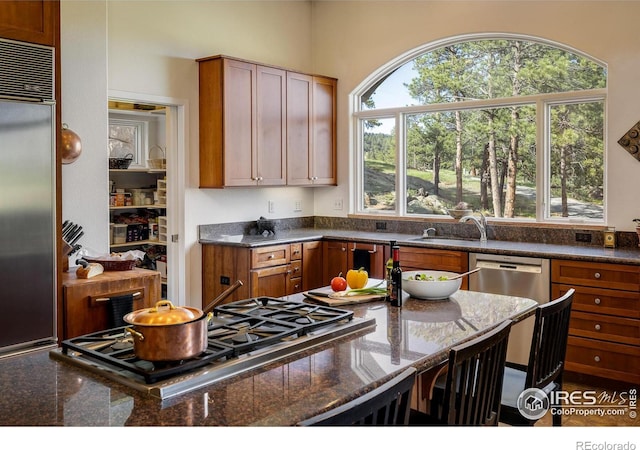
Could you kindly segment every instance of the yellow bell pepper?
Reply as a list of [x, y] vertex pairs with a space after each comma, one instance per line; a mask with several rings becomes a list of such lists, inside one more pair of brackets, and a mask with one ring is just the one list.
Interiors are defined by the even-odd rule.
[[368, 281], [368, 272], [363, 268], [357, 269], [352, 269], [347, 272], [346, 278], [349, 288], [354, 289], [359, 289], [365, 287]]

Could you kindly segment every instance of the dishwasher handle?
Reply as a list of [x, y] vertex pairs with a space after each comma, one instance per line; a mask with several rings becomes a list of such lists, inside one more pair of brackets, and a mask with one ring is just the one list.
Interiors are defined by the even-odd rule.
[[488, 269], [497, 270], [503, 270], [517, 272], [534, 273], [538, 273], [538, 274], [542, 272], [542, 268], [540, 265], [536, 265], [520, 264], [508, 262], [486, 261], [480, 260], [476, 262], [476, 268]]

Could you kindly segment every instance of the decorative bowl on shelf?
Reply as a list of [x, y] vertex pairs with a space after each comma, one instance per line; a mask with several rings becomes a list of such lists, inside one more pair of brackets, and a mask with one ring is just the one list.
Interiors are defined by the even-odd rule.
[[109, 169], [128, 169], [133, 160], [133, 155], [128, 153], [125, 157], [121, 158], [113, 157], [109, 157]]
[[[460, 274], [451, 272], [428, 270], [419, 270], [417, 271], [408, 271], [402, 273], [402, 289], [407, 292], [410, 296], [417, 299], [432, 300], [443, 300], [448, 298], [460, 289], [462, 282], [462, 277], [452, 280], [447, 279]], [[444, 277], [448, 278], [446, 279], [441, 279]]]
[[459, 219], [465, 216], [470, 215], [473, 213], [473, 209], [448, 209], [447, 211], [450, 216], [456, 219]]

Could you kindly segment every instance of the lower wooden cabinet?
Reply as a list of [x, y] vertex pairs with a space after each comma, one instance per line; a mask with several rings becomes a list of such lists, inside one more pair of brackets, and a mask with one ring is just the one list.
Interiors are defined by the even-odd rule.
[[606, 341], [582, 338], [570, 335], [568, 340], [565, 369], [572, 372], [580, 373], [632, 383], [636, 385], [640, 384], [640, 347], [630, 345], [618, 344]]
[[120, 296], [133, 295], [132, 311], [152, 306], [160, 300], [161, 290], [161, 278], [159, 272], [143, 269], [134, 269], [126, 271], [108, 271], [88, 279], [80, 279], [72, 272], [65, 272], [62, 279], [63, 289], [63, 321], [62, 340], [89, 333], [105, 330], [113, 327], [111, 298]]
[[341, 273], [345, 277], [348, 270], [363, 268], [367, 270], [370, 278], [385, 279], [385, 245], [351, 241], [333, 241], [329, 240], [323, 242], [324, 264], [323, 275], [324, 281], [323, 285], [326, 286], [330, 284], [331, 279]]
[[282, 297], [288, 295], [290, 279], [290, 273], [289, 264], [257, 269], [250, 271], [250, 297], [257, 297], [264, 296], [271, 297]]
[[324, 257], [322, 241], [314, 241], [310, 242], [304, 242], [302, 245], [302, 272], [304, 276], [302, 278], [302, 291], [307, 291], [328, 285], [323, 278]]
[[254, 297], [266, 296], [271, 297], [282, 297], [322, 286], [322, 241], [304, 242], [252, 248], [211, 244], [204, 245], [202, 250], [203, 266], [203, 305], [207, 305], [238, 279], [245, 283], [222, 303]]
[[[460, 273], [468, 272], [468, 253], [461, 251], [445, 250], [425, 248], [410, 247], [400, 246], [400, 265], [403, 271], [426, 270], [439, 270]], [[468, 277], [464, 277], [462, 283], [461, 289], [468, 289]]]
[[631, 265], [603, 264], [580, 261], [554, 260], [552, 264], [552, 298], [558, 298], [572, 288], [576, 290], [573, 301], [565, 366], [567, 371], [632, 383], [640, 384], [640, 267]]

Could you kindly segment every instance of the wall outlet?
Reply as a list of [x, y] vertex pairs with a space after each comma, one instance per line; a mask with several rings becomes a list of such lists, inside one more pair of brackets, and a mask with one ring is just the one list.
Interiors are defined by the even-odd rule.
[[274, 203], [274, 201], [269, 200], [268, 203], [268, 212], [270, 213], [274, 213], [275, 208]]
[[340, 199], [335, 199], [334, 202], [334, 210], [342, 210], [343, 208], [343, 201], [340, 197]]
[[225, 285], [230, 285], [230, 278], [226, 276], [220, 276], [220, 284]]
[[592, 237], [590, 233], [586, 233], [576, 232], [575, 237], [576, 242], [579, 242], [590, 243], [592, 239]]
[[302, 207], [301, 202], [300, 200], [296, 200], [294, 204], [294, 212], [298, 212], [302, 211]]

